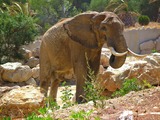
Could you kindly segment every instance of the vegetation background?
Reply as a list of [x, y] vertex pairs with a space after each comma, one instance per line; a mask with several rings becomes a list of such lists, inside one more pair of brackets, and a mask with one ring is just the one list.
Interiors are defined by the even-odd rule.
[[18, 59], [23, 59], [23, 58], [20, 53], [20, 46], [26, 44], [33, 41], [35, 36], [42, 34], [50, 27], [62, 18], [71, 17], [79, 13], [87, 11], [111, 11], [117, 13], [115, 14], [128, 13], [133, 13], [137, 15], [145, 15], [149, 17], [151, 21], [156, 21], [158, 18], [158, 11], [160, 11], [160, 0], [0, 0], [0, 62], [1, 64], [9, 61], [14, 61]]

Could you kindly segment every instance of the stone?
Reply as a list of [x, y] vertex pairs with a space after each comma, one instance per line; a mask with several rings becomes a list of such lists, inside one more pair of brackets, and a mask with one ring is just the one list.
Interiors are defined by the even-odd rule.
[[39, 63], [39, 58], [31, 57], [26, 64], [27, 65], [32, 68], [37, 66]]
[[109, 59], [111, 54], [110, 50], [106, 48], [102, 48], [100, 62], [100, 66], [101, 64], [104, 68], [109, 66]]
[[39, 58], [40, 54], [40, 48], [38, 47], [39, 48], [34, 48], [32, 51], [32, 53], [33, 57], [38, 58]]
[[140, 44], [140, 49], [141, 51], [146, 50], [150, 50], [151, 51], [155, 49], [155, 44], [153, 40], [149, 40], [151, 41], [147, 41]]
[[104, 65], [100, 65], [99, 70], [99, 74], [103, 74], [103, 73], [105, 70], [103, 66]]
[[3, 71], [1, 75], [3, 76], [1, 76], [4, 81], [15, 82], [20, 82], [27, 81], [30, 77], [31, 79], [32, 73], [32, 71], [30, 67], [26, 65], [22, 65], [21, 63], [15, 62], [11, 63], [13, 62], [10, 62], [6, 63], [2, 65], [1, 66], [3, 70]]
[[155, 50], [160, 51], [160, 36], [157, 40], [156, 38], [156, 43]]
[[35, 86], [37, 85], [37, 83], [34, 78], [30, 78], [30, 79], [26, 81], [27, 86], [28, 85], [32, 85]]
[[100, 67], [100, 73], [99, 71], [98, 81], [99, 81], [101, 85], [104, 89], [105, 90], [103, 94], [106, 95], [108, 95], [108, 92], [112, 92], [116, 91], [116, 90], [121, 88], [122, 86], [123, 81], [127, 79], [131, 79], [135, 78], [142, 84], [144, 84], [144, 81], [150, 84], [151, 85], [159, 85], [160, 83], [160, 53], [153, 53], [140, 60], [131, 57], [127, 57], [127, 59], [124, 65], [118, 69], [114, 69], [110, 67], [107, 68], [107, 70], [102, 69], [102, 67]]
[[29, 85], [29, 86], [20, 87], [16, 89], [11, 90], [3, 95], [0, 100], [0, 117], [9, 116], [12, 118], [21, 118], [27, 116], [32, 113], [35, 112], [37, 112], [39, 108], [43, 107], [45, 103], [44, 99], [44, 95], [40, 92], [40, 89]]
[[31, 51], [36, 48], [40, 48], [41, 43], [41, 39], [40, 41], [41, 37], [40, 39], [38, 39], [31, 43], [27, 45], [24, 45], [21, 47]]
[[152, 50], [142, 50], [141, 49], [140, 54], [148, 54], [152, 53]]
[[119, 88], [117, 85], [115, 77], [113, 76], [116, 74], [111, 71], [105, 70], [107, 71], [105, 71], [101, 74], [98, 75], [98, 81], [100, 85], [101, 86], [103, 86], [101, 87], [109, 91], [114, 91], [118, 88]]
[[[138, 60], [140, 61], [135, 61], [130, 63], [131, 68], [128, 70], [123, 72], [121, 76], [123, 76], [123, 78], [128, 79], [130, 79], [137, 78], [139, 82], [143, 84], [144, 80], [145, 81], [150, 84], [153, 85], [158, 85], [160, 82], [160, 66], [157, 66], [157, 61], [153, 61], [149, 63], [149, 62], [142, 60]], [[126, 74], [124, 74], [125, 72], [129, 74], [126, 77]]]
[[39, 78], [39, 75], [40, 69], [38, 64], [36, 67], [32, 68], [32, 74], [33, 72], [32, 77], [35, 78]]
[[25, 59], [30, 59], [28, 58], [32, 57], [32, 52], [30, 50], [23, 48], [22, 49], [21, 47], [20, 52]]

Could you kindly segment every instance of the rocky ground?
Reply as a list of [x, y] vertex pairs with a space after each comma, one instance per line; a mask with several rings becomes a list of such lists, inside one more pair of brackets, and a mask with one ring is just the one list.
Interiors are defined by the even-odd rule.
[[[119, 70], [113, 70], [109, 66], [107, 70], [103, 69], [108, 66], [108, 61], [109, 54], [108, 51], [104, 51], [102, 55], [100, 70], [100, 78], [104, 81], [101, 81], [103, 86], [106, 89], [105, 94], [108, 95], [115, 91], [117, 89], [121, 88], [124, 79], [131, 79], [135, 77], [140, 81], [145, 80], [151, 84], [156, 86], [149, 89], [143, 90], [136, 92], [133, 91], [126, 95], [122, 97], [106, 100], [104, 108], [95, 108], [91, 102], [84, 104], [76, 105], [72, 107], [65, 109], [58, 110], [53, 113], [50, 113], [54, 118], [62, 120], [66, 119], [70, 120], [69, 116], [70, 116], [73, 111], [75, 112], [82, 111], [86, 112], [92, 110], [94, 111], [87, 117], [89, 120], [93, 120], [97, 117], [101, 120], [160, 120], [160, 85], [159, 87], [160, 79], [160, 53], [151, 54], [143, 58], [138, 59], [131, 56], [127, 57], [126, 63]], [[18, 63], [12, 63], [5, 65], [1, 65], [0, 67], [0, 120], [4, 117], [1, 116], [8, 115], [15, 120], [21, 120], [30, 113], [44, 106], [45, 101], [44, 100], [44, 96], [39, 92], [39, 88], [37, 86], [39, 83], [39, 64], [38, 66], [39, 61], [37, 57], [39, 53], [36, 48], [32, 54], [35, 58], [31, 57], [30, 51], [27, 58], [29, 58], [30, 62], [28, 61], [25, 66]], [[62, 102], [60, 98], [62, 92], [62, 87], [59, 87], [58, 98], [58, 103], [61, 104]], [[160, 23], [150, 23], [149, 27], [160, 27]], [[73, 78], [72, 74], [68, 74], [70, 75], [66, 75], [66, 78]], [[71, 87], [73, 95], [75, 92], [75, 86]], [[139, 25], [134, 26], [139, 28]], [[4, 79], [9, 81], [3, 81]], [[132, 29], [131, 27], [127, 29]]]
[[53, 113], [55, 117], [63, 120], [67, 120], [71, 119], [69, 117], [73, 111], [82, 111], [82, 110], [86, 111], [93, 110], [93, 113], [87, 118], [90, 120], [95, 120], [96, 116], [100, 118], [100, 120], [160, 120], [160, 87], [158, 86], [152, 88], [136, 92], [133, 91], [126, 95], [122, 97], [111, 99], [105, 101], [105, 106], [103, 109], [99, 108], [95, 108], [91, 102], [89, 103], [78, 105], [65, 109], [56, 111], [57, 112]]

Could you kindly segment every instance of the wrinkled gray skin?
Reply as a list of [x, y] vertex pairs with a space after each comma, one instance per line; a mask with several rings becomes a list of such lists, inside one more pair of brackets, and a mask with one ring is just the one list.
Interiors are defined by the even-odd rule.
[[[51, 88], [49, 96], [54, 99], [56, 99], [57, 93], [57, 89], [61, 80], [63, 80], [63, 74], [67, 72], [73, 68], [74, 73], [76, 77], [76, 100], [79, 104], [84, 99], [80, 96], [85, 96], [84, 90], [83, 88], [85, 84], [85, 78], [87, 78], [88, 68], [87, 70], [86, 54], [90, 68], [94, 71], [95, 75], [98, 73], [100, 62], [101, 49], [104, 43], [107, 43], [108, 47], [113, 47], [117, 52], [122, 53], [127, 51], [127, 46], [123, 34], [124, 25], [123, 24], [116, 14], [109, 12], [100, 12], [102, 13], [94, 12], [89, 12], [87, 13], [83, 13], [76, 16], [72, 18], [68, 18], [61, 21], [56, 24], [52, 27], [44, 34], [40, 50], [40, 83], [41, 91], [47, 95], [48, 88], [51, 84]], [[119, 57], [111, 55], [110, 60], [110, 66], [114, 68], [119, 68], [125, 63], [126, 55]]]

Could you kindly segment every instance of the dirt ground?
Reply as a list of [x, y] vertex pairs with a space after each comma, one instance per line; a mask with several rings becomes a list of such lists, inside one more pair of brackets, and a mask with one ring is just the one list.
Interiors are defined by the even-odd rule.
[[102, 110], [102, 108], [95, 108], [91, 102], [89, 103], [77, 105], [74, 106], [66, 109], [59, 110], [54, 113], [54, 115], [58, 120], [58, 118], [64, 120], [69, 120], [69, 117], [73, 111], [82, 111], [82, 110], [86, 111], [93, 110], [93, 112], [90, 116], [89, 119], [91, 120], [95, 120], [96, 116], [100, 118], [100, 120], [160, 120], [160, 86], [156, 86], [158, 87], [151, 87], [153, 88], [143, 90], [136, 92], [133, 91], [129, 93], [122, 97], [111, 99], [105, 101], [105, 106]]

